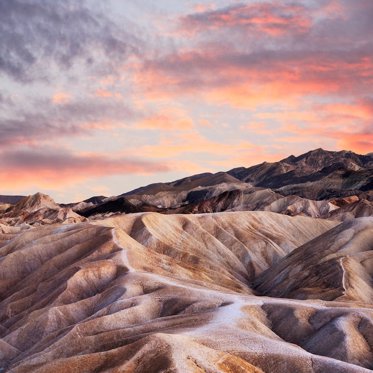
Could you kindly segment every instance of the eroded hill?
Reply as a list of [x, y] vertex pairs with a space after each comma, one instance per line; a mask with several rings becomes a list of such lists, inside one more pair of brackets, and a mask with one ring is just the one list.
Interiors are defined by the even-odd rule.
[[[314, 257], [321, 261], [331, 253], [326, 244], [347, 228], [354, 254], [362, 242], [357, 230], [365, 230], [363, 253], [371, 248], [372, 219], [358, 220], [353, 231], [335, 221], [298, 217], [290, 217], [268, 212], [234, 212], [228, 213], [193, 215], [166, 215], [151, 213], [123, 215], [89, 223], [49, 225], [21, 230], [3, 231], [0, 247], [0, 317], [1, 323], [0, 360], [3, 371], [12, 372], [186, 372], [368, 372], [373, 366], [372, 348], [373, 313], [369, 299], [341, 298], [305, 300], [262, 297], [253, 283], [276, 271], [295, 256], [326, 237], [327, 242], [315, 246]], [[295, 262], [289, 279], [304, 275], [304, 270]], [[314, 269], [315, 281], [325, 280], [323, 271]]]

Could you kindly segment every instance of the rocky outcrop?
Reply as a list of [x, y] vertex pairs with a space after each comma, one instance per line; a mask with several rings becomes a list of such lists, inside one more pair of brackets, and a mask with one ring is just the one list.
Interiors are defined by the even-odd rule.
[[37, 225], [59, 223], [75, 223], [83, 221], [85, 219], [68, 208], [63, 208], [56, 204], [53, 199], [46, 195], [39, 193], [23, 198], [14, 205], [10, 206], [0, 214], [0, 219], [11, 225], [18, 225], [26, 223], [33, 225]]

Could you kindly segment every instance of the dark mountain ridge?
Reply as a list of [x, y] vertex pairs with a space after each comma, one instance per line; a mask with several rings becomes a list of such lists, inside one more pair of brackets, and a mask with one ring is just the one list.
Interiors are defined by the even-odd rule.
[[[251, 183], [255, 186], [274, 189], [284, 195], [295, 194], [305, 198], [322, 199], [340, 196], [352, 195], [360, 191], [370, 190], [373, 179], [373, 157], [370, 155], [359, 155], [349, 151], [341, 151], [337, 152], [324, 150], [320, 148], [296, 157], [292, 155], [278, 162], [270, 163], [267, 162], [247, 168], [242, 167], [233, 169], [227, 172], [229, 174], [242, 181]], [[335, 186], [327, 184], [331, 190], [326, 194], [322, 190], [320, 194], [315, 195], [314, 191], [310, 189], [307, 183], [324, 180], [333, 179]], [[289, 188], [290, 185], [297, 185], [297, 188]]]
[[[235, 168], [225, 172], [198, 174], [171, 182], [151, 184], [122, 194], [124, 196], [151, 194], [162, 192], [180, 191], [197, 187], [210, 186], [226, 183], [243, 183], [258, 187], [276, 189], [283, 195], [294, 194], [309, 199], [307, 190], [309, 186], [300, 189], [295, 193], [288, 193], [286, 189], [279, 189], [291, 185], [305, 184], [311, 182], [319, 181], [323, 179], [336, 177], [339, 181], [343, 181], [342, 185], [336, 185], [330, 194], [330, 197], [351, 195], [357, 192], [371, 190], [373, 181], [373, 154], [361, 155], [348, 151], [329, 151], [319, 148], [298, 156], [292, 155], [277, 162], [266, 162], [246, 168], [242, 167]], [[319, 199], [330, 198], [321, 194]]]
[[11, 195], [0, 195], [0, 203], [7, 204], [15, 204], [21, 200], [25, 196]]

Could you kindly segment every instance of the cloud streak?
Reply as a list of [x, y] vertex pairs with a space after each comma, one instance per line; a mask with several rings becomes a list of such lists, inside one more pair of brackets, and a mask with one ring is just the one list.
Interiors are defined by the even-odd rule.
[[307, 13], [307, 9], [303, 6], [294, 2], [289, 4], [277, 2], [258, 2], [256, 3], [240, 3], [216, 10], [209, 10], [191, 14], [182, 18], [180, 22], [182, 30], [192, 33], [223, 28], [236, 28], [249, 33], [256, 33], [267, 34], [273, 37], [284, 35], [286, 33], [303, 33], [310, 29], [311, 24], [311, 20]]
[[302, 50], [298, 51], [290, 50], [263, 50], [255, 52], [238, 52], [233, 49], [224, 48], [206, 52], [192, 51], [170, 55], [160, 60], [148, 61], [139, 74], [139, 83], [145, 85], [147, 91], [171, 96], [175, 94], [193, 94], [199, 91], [215, 94], [226, 94], [228, 101], [238, 101], [228, 96], [238, 90], [237, 94], [248, 97], [268, 93], [265, 98], [271, 99], [285, 94], [297, 96], [316, 95], [332, 95], [345, 96], [355, 94], [370, 94], [373, 81], [373, 43], [371, 47], [353, 47], [348, 51], [318, 51]]
[[39, 187], [44, 187], [60, 189], [68, 185], [102, 176], [107, 176], [125, 174], [130, 175], [139, 174], [143, 175], [170, 171], [169, 166], [165, 163], [159, 163], [128, 157], [113, 158], [103, 154], [73, 154], [66, 150], [46, 148], [40, 149], [36, 149], [22, 148], [24, 149], [4, 151], [0, 153], [0, 182], [3, 188], [22, 188], [26, 184], [33, 185]]
[[134, 119], [138, 115], [121, 101], [108, 101], [97, 98], [89, 98], [77, 100], [73, 100], [69, 95], [61, 94], [54, 95], [51, 102], [47, 100], [35, 100], [34, 109], [30, 109], [26, 110], [21, 108], [13, 111], [11, 115], [3, 115], [0, 119], [0, 148], [10, 147], [19, 144], [36, 144], [58, 138], [68, 137], [87, 136], [91, 135], [97, 130], [109, 130], [116, 126], [124, 125]]

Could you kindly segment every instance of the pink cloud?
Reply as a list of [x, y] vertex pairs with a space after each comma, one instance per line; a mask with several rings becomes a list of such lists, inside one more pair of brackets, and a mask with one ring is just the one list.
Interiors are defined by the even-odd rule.
[[52, 97], [52, 102], [57, 105], [64, 104], [65, 104], [71, 101], [72, 97], [69, 93], [61, 91], [60, 92], [56, 92]]
[[289, 32], [293, 32], [301, 33], [305, 32], [311, 27], [312, 21], [308, 14], [306, 9], [301, 5], [281, 3], [279, 2], [256, 2], [258, 3], [239, 4], [216, 10], [201, 9], [196, 13], [186, 16], [181, 19], [181, 29], [188, 32], [199, 32], [223, 28], [244, 28], [247, 32], [264, 33], [273, 36], [279, 36]]
[[370, 95], [373, 82], [373, 57], [365, 55], [371, 51], [352, 51], [348, 54], [344, 53], [313, 51], [263, 51], [251, 54], [239, 53], [227, 49], [216, 51], [192, 51], [169, 55], [160, 60], [148, 61], [137, 73], [135, 77], [136, 84], [143, 89], [143, 93], [149, 100], [161, 97], [175, 98], [181, 96], [201, 96], [204, 100], [230, 104], [237, 107], [252, 107], [268, 102], [282, 102], [299, 97], [312, 96], [327, 96], [340, 97], [354, 95]]
[[212, 10], [202, 10], [180, 18], [181, 28], [198, 34], [188, 46], [169, 54], [163, 54], [158, 58], [145, 60], [135, 75], [135, 83], [142, 87], [145, 96], [150, 100], [161, 97], [176, 98], [181, 96], [200, 97], [205, 101], [222, 103], [242, 108], [252, 108], [267, 102], [279, 103], [297, 99], [307, 100], [309, 96], [326, 97], [343, 97], [371, 95], [373, 82], [373, 48], [367, 36], [373, 32], [373, 28], [368, 21], [369, 16], [373, 11], [373, 3], [359, 0], [355, 3], [326, 0], [304, 5], [288, 1], [281, 2], [277, 1], [249, 2]]
[[[296, 120], [290, 117], [284, 116], [274, 113], [273, 114], [282, 125], [279, 128], [279, 132], [284, 133], [296, 134], [299, 142], [307, 140], [320, 141], [320, 139], [331, 139], [335, 141], [338, 148], [350, 150], [360, 153], [364, 153], [371, 152], [373, 148], [373, 128], [370, 111], [372, 109], [366, 100], [353, 103], [339, 103], [319, 105], [314, 106], [311, 110], [302, 112], [298, 114], [299, 118], [303, 116], [302, 124], [296, 124]], [[305, 120], [309, 116], [309, 121]]]
[[134, 125], [138, 128], [142, 128], [162, 130], [168, 131], [175, 130], [188, 130], [193, 128], [193, 121], [184, 110], [174, 107], [168, 107], [161, 110], [157, 113], [147, 116], [140, 121]]
[[73, 154], [63, 150], [41, 149], [26, 149], [20, 150], [14, 150], [2, 152], [0, 158], [0, 182], [3, 188], [16, 188], [38, 187], [60, 189], [67, 185], [71, 185], [78, 182], [103, 176], [115, 175], [119, 175], [123, 174], [128, 175], [133, 174], [148, 175], [160, 172], [170, 171], [169, 166], [164, 162], [155, 162], [139, 159], [126, 157], [116, 158], [109, 157], [103, 154]]
[[[232, 167], [240, 165], [250, 165], [267, 160], [278, 159], [278, 155], [271, 151], [265, 146], [257, 145], [249, 141], [243, 140], [229, 143], [221, 141], [215, 141], [205, 137], [195, 130], [191, 130], [179, 134], [173, 133], [161, 137], [159, 143], [152, 145], [145, 145], [136, 149], [143, 157], [161, 160], [162, 159], [170, 160], [171, 164], [177, 164], [181, 158], [184, 162], [186, 157], [193, 157], [193, 155], [199, 155], [206, 160], [204, 164], [214, 168], [218, 167]], [[194, 161], [193, 163], [194, 170], [196, 168]], [[281, 156], [286, 155], [281, 152]], [[200, 169], [206, 171], [206, 169]]]
[[113, 91], [101, 88], [99, 88], [95, 91], [95, 95], [96, 97], [105, 98], [113, 98], [118, 99], [122, 98], [122, 95], [118, 92], [113, 92]]

